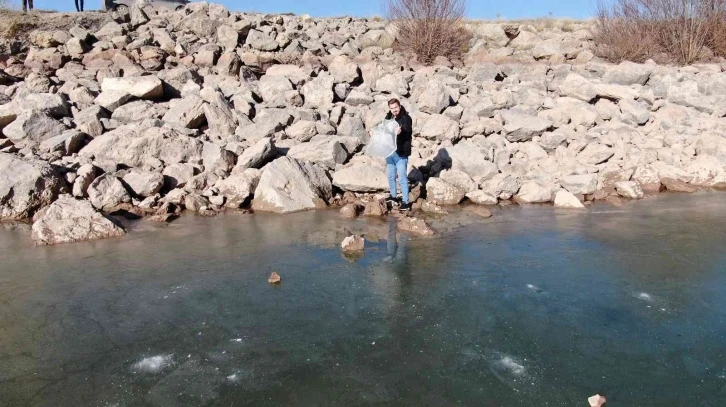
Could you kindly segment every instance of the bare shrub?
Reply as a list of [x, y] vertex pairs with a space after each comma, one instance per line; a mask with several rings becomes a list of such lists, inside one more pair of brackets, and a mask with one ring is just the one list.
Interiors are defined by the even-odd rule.
[[657, 55], [666, 55], [670, 60], [683, 64], [690, 64], [703, 58], [711, 46], [722, 46], [726, 32], [723, 31], [726, 6], [726, 0], [600, 0], [595, 36], [596, 48], [600, 56], [615, 62], [626, 60], [639, 62]]
[[388, 0], [385, 6], [386, 16], [390, 22], [395, 25], [398, 33], [394, 46], [405, 52], [414, 52], [421, 63], [429, 64], [438, 56], [444, 56], [448, 58], [458, 58], [466, 51], [471, 34], [464, 25], [464, 18], [466, 10], [466, 0]]

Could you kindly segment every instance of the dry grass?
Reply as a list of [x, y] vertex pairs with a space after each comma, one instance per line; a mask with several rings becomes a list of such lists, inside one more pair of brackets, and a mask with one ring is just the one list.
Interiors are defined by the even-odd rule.
[[547, 16], [549, 17], [544, 17], [529, 19], [525, 19], [505, 20], [501, 19], [495, 20], [471, 20], [466, 23], [474, 25], [479, 24], [497, 24], [518, 26], [522, 25], [534, 27], [537, 31], [558, 30], [565, 32], [573, 32], [582, 29], [588, 29], [592, 26], [593, 22], [592, 20], [581, 20], [566, 18], [557, 18]]
[[596, 52], [601, 56], [613, 62], [628, 60], [640, 62], [652, 57], [659, 62], [673, 62], [686, 65], [703, 60], [711, 56], [726, 56], [726, 0], [617, 0], [605, 3], [601, 0], [595, 34]]
[[18, 10], [8, 9], [0, 9], [0, 21], [7, 22], [4, 24], [0, 24], [0, 38], [13, 39], [22, 39], [35, 29], [50, 30], [67, 30], [76, 25], [95, 30], [99, 28], [108, 17], [106, 13], [93, 11], [77, 13], [61, 13], [53, 11], [37, 10], [27, 13]]
[[466, 8], [465, 0], [388, 0], [386, 7], [386, 15], [395, 27], [397, 31], [395, 47], [401, 51], [415, 54], [419, 62], [430, 65], [437, 56], [442, 56], [452, 59], [458, 59], [466, 52], [468, 43], [471, 38], [471, 34], [465, 26], [464, 19]]

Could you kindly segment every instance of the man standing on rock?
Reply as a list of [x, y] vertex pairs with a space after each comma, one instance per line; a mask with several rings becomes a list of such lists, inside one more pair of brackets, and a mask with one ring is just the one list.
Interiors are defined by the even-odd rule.
[[390, 196], [386, 199], [387, 203], [392, 204], [397, 201], [396, 175], [398, 179], [401, 189], [402, 195], [402, 203], [400, 207], [401, 211], [407, 211], [411, 210], [411, 204], [409, 201], [409, 188], [407, 174], [408, 157], [411, 155], [412, 135], [412, 119], [406, 111], [401, 105], [399, 100], [394, 98], [388, 101], [388, 106], [390, 111], [385, 118], [387, 120], [395, 119], [399, 125], [396, 138], [396, 151], [390, 156], [386, 158], [387, 170], [387, 175], [389, 182]]

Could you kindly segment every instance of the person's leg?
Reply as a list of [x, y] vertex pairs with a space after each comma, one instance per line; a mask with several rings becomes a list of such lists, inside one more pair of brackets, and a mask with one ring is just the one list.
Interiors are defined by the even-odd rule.
[[82, 13], [84, 10], [84, 0], [80, 0], [80, 7]]
[[23, 0], [22, 2], [22, 6], [23, 12], [27, 12], [27, 0]]
[[28, 0], [29, 5], [29, 9], [32, 10], [34, 9], [33, 0]]
[[79, 4], [79, 0], [74, 0], [75, 4], [76, 11], [79, 12], [80, 12]]
[[402, 201], [405, 205], [409, 203], [409, 188], [407, 176], [407, 166], [408, 158], [406, 157], [404, 158], [400, 158], [396, 164], [397, 171], [398, 175], [398, 179], [401, 187], [402, 195]]
[[396, 158], [398, 157], [394, 152], [394, 154], [386, 158], [387, 170], [387, 177], [389, 182], [389, 186], [390, 196], [394, 198], [397, 196], [396, 181]]

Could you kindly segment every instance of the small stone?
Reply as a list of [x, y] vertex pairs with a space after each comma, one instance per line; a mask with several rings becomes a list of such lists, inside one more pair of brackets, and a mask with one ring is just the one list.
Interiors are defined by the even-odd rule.
[[342, 217], [347, 218], [353, 218], [357, 217], [358, 213], [357, 205], [353, 204], [347, 204], [341, 208], [340, 213]]
[[592, 407], [600, 407], [606, 403], [606, 399], [605, 397], [598, 394], [599, 395], [595, 395], [588, 398], [589, 405]]
[[662, 178], [660, 181], [665, 187], [668, 191], [690, 193], [698, 192], [698, 188], [694, 186], [679, 180], [671, 178]]
[[617, 193], [622, 197], [633, 199], [640, 199], [644, 197], [643, 191], [639, 184], [633, 181], [621, 181], [614, 184]]
[[269, 278], [268, 277], [268, 282], [271, 284], [279, 284], [281, 281], [281, 277], [276, 272], [272, 272]]
[[388, 211], [386, 204], [383, 199], [374, 200], [369, 202], [365, 205], [364, 216], [384, 216]]
[[364, 250], [365, 243], [365, 239], [362, 237], [354, 235], [350, 235], [342, 241], [341, 246], [344, 252], [359, 252]]

